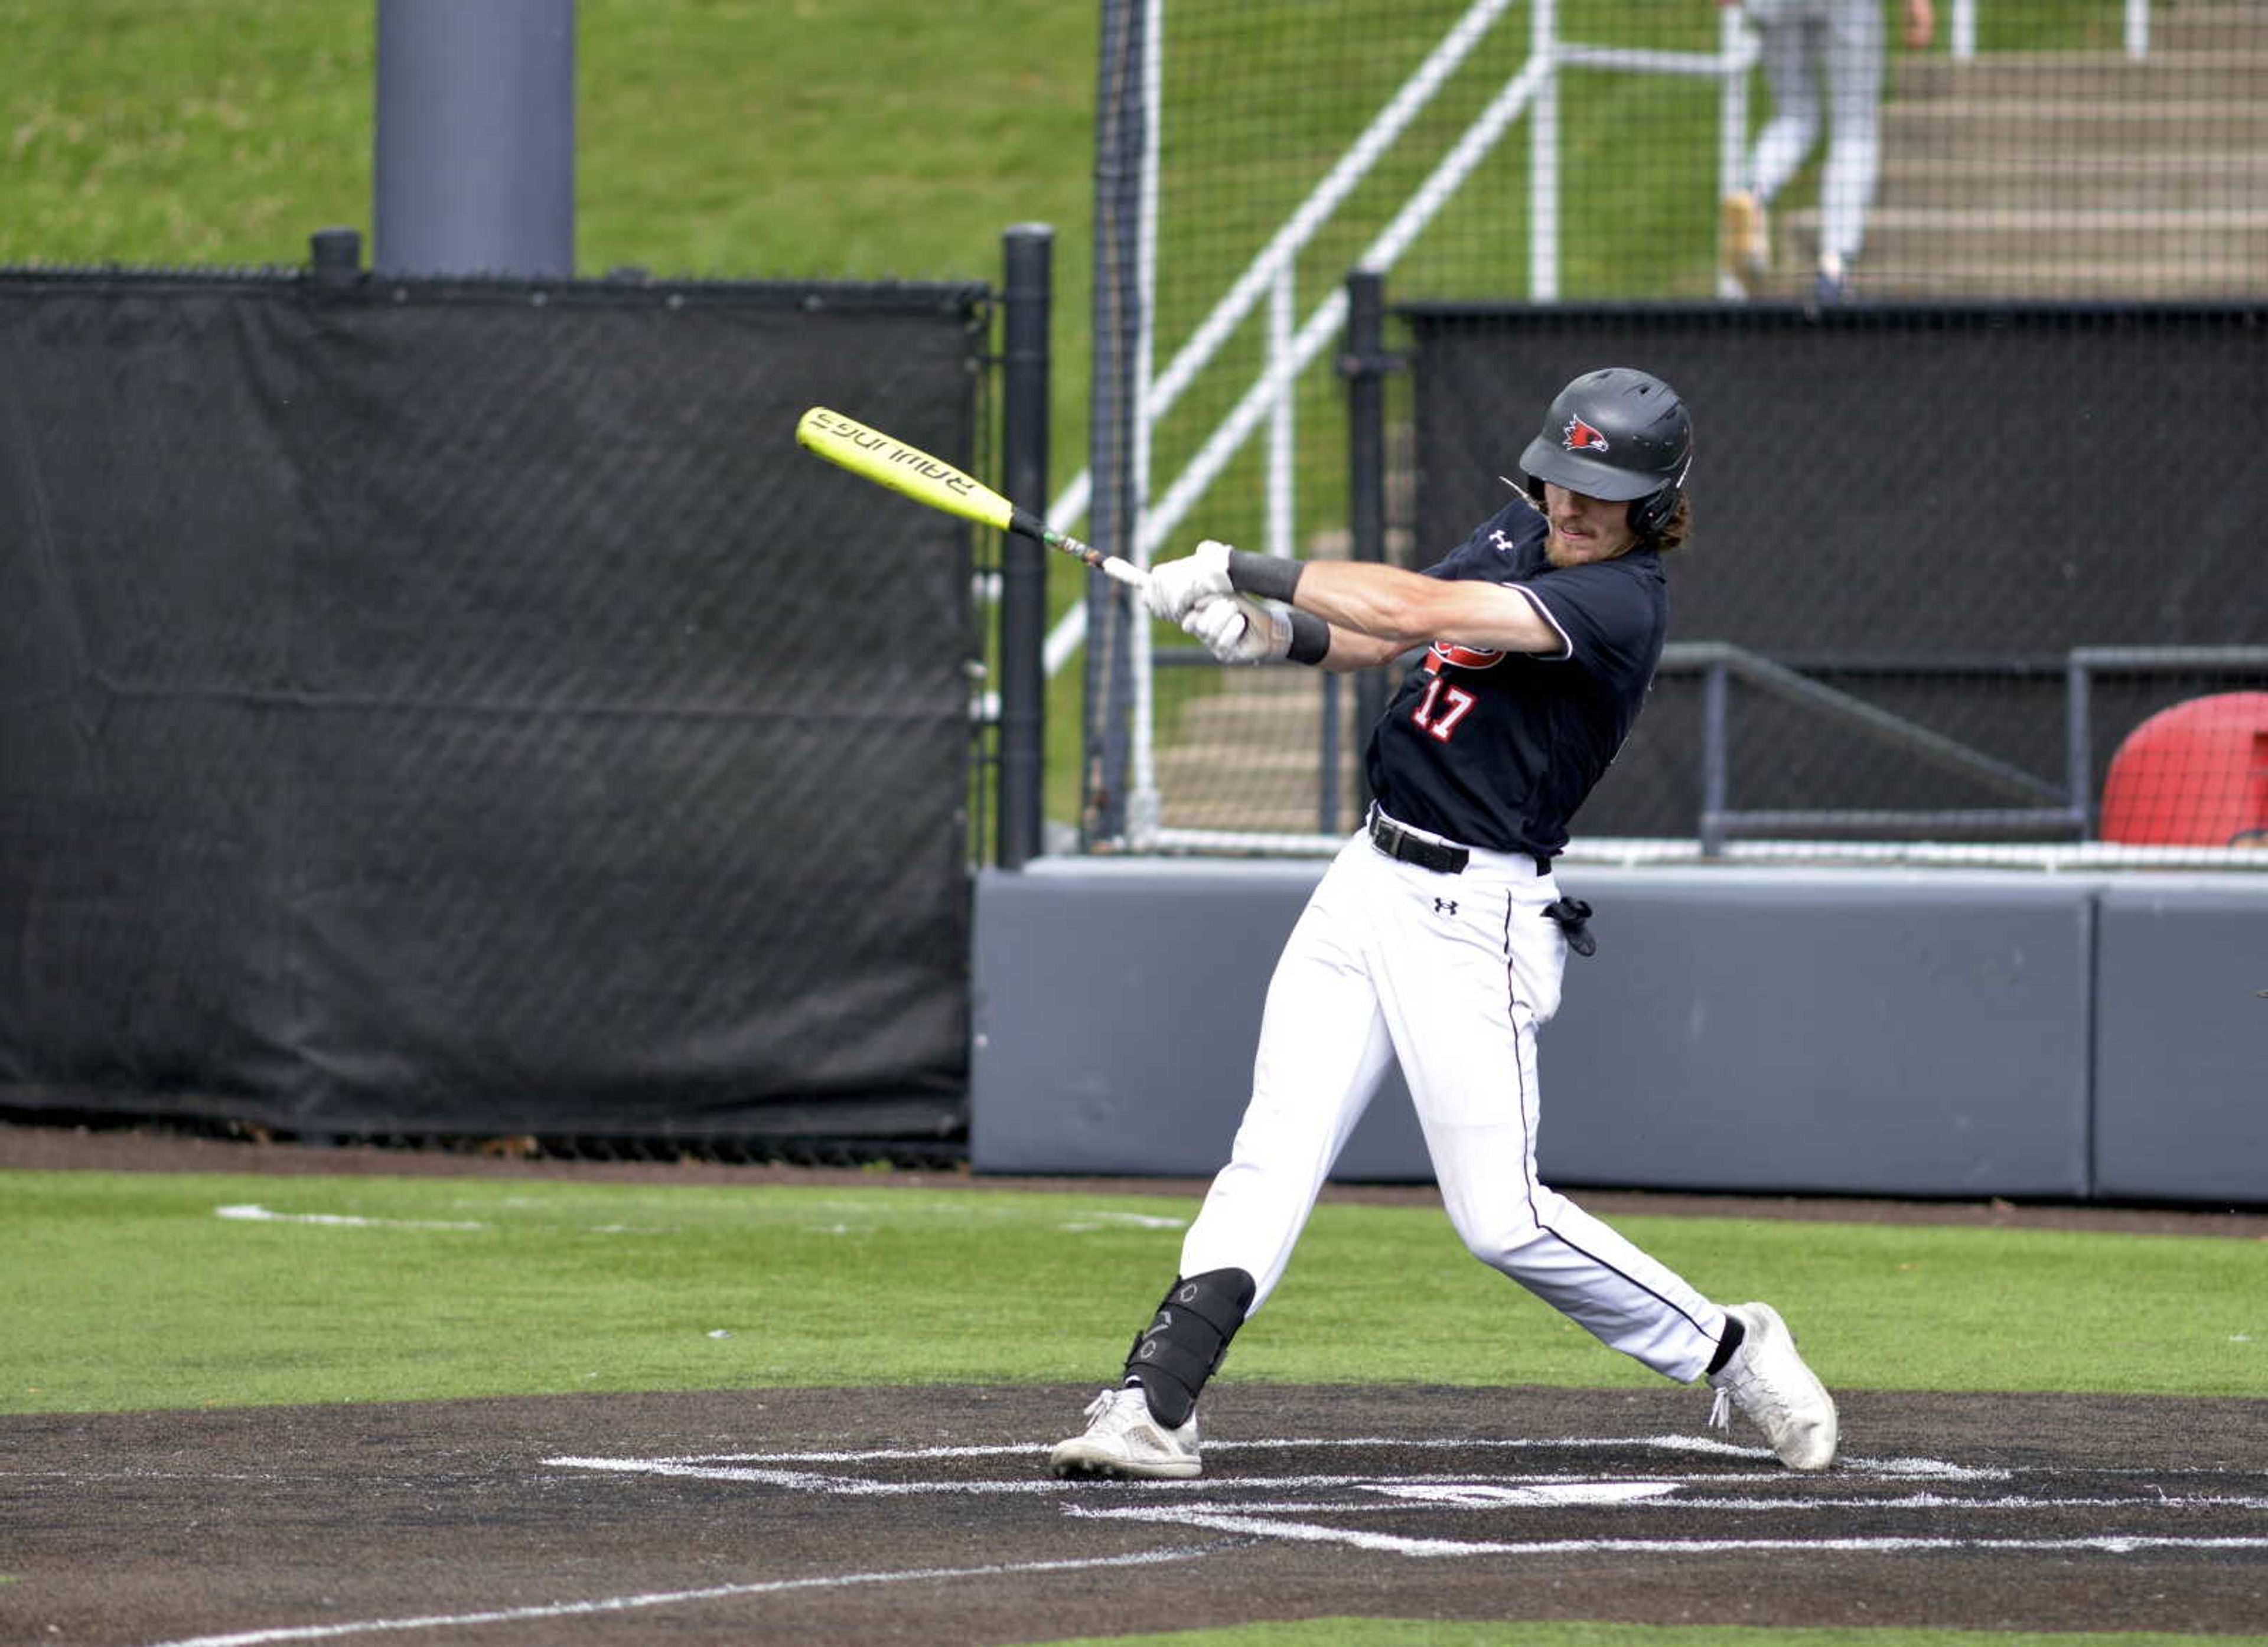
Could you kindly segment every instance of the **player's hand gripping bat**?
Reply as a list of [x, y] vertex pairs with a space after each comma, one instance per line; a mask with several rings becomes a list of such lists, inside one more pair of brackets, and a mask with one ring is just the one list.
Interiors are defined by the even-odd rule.
[[1019, 534], [1072, 555], [1116, 580], [1140, 591], [1147, 586], [1147, 575], [1137, 566], [1048, 526], [1042, 519], [942, 460], [835, 411], [814, 406], [801, 415], [796, 429], [799, 444], [827, 460], [928, 505], [999, 530]]

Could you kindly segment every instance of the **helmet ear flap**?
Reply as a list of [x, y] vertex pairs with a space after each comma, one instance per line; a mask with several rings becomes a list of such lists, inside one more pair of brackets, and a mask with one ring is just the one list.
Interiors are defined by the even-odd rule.
[[1673, 480], [1652, 494], [1631, 502], [1628, 512], [1628, 523], [1642, 540], [1651, 540], [1668, 526], [1675, 515], [1683, 495], [1683, 484], [1692, 465], [1690, 447]]
[[1673, 485], [1661, 489], [1647, 496], [1634, 500], [1627, 506], [1628, 526], [1643, 539], [1652, 539], [1667, 525], [1675, 513], [1681, 494], [1678, 486]]

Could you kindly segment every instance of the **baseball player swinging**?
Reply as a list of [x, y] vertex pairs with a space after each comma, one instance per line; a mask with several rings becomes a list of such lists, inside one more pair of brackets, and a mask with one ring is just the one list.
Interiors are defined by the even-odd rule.
[[1691, 423], [1677, 394], [1657, 377], [1619, 366], [1581, 375], [1562, 390], [1521, 460], [1528, 489], [1425, 573], [1359, 562], [1300, 562], [1204, 542], [1192, 555], [1152, 568], [1148, 603], [1230, 663], [1284, 658], [1337, 671], [1383, 665], [1417, 645], [1428, 647], [1373, 730], [1366, 759], [1376, 805], [1320, 881], [1282, 952], [1267, 995], [1249, 1099], [1232, 1150], [1183, 1241], [1179, 1274], [1127, 1357], [1123, 1382], [1089, 1405], [1087, 1428], [1051, 1451], [1057, 1475], [1187, 1479], [1200, 1473], [1197, 1400], [1237, 1331], [1277, 1286], [1329, 1171], [1390, 1063], [1400, 1061], [1447, 1213], [1469, 1249], [1616, 1349], [1683, 1383], [1706, 1378], [1718, 1392], [1711, 1422], [1727, 1426], [1736, 1406], [1791, 1468], [1825, 1469], [1837, 1445], [1836, 1407], [1768, 1304], [1721, 1306], [1536, 1178], [1536, 1033], [1557, 1010], [1566, 951], [1590, 953], [1587, 906], [1559, 895], [1551, 870], [1572, 815], [1609, 765], [1640, 710], [1666, 636], [1665, 557], [1688, 536]]

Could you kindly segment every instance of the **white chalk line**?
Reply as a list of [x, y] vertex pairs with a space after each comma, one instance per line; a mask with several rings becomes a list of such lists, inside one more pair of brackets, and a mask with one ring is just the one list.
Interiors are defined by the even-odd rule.
[[263, 1643], [323, 1640], [354, 1635], [444, 1629], [590, 1615], [839, 1586], [943, 1581], [1157, 1564], [1190, 1559], [1213, 1553], [1219, 1546], [1188, 1546], [1124, 1555], [981, 1566], [860, 1573], [740, 1584], [469, 1613], [301, 1626], [285, 1626], [173, 1640], [151, 1647], [261, 1647]]
[[[1697, 1496], [1683, 1489], [1755, 1483], [1748, 1474], [1683, 1474], [1666, 1479], [1573, 1479], [1460, 1472], [1444, 1474], [1318, 1474], [1110, 1483], [1099, 1490], [1173, 1496], [1292, 1491], [1359, 1490], [1400, 1499], [1401, 1504], [1237, 1498], [1219, 1507], [1244, 1514], [1373, 1514], [1396, 1508], [1455, 1509], [1603, 1504], [1638, 1509], [1749, 1511], [1841, 1510], [2011, 1512], [2087, 1509], [2190, 1509], [2268, 1511], [2268, 1496], [2219, 1494], [1967, 1497], [1925, 1491], [1890, 1497], [1817, 1490], [1800, 1496]], [[610, 1473], [742, 1482], [845, 1497], [1094, 1496], [1098, 1484], [1046, 1477], [956, 1481], [892, 1482], [803, 1471], [690, 1464], [674, 1461], [557, 1457], [542, 1460], [547, 1466]], [[1867, 1473], [1847, 1463], [1833, 1480], [1867, 1479]]]
[[[2001, 1497], [1975, 1500], [1926, 1493], [1885, 1498], [1856, 1494], [1745, 1498], [1686, 1496], [1676, 1482], [1541, 1484], [1495, 1483], [1467, 1477], [1431, 1486], [1407, 1477], [1389, 1482], [1344, 1477], [1337, 1485], [1395, 1500], [1392, 1504], [1368, 1500], [1234, 1499], [1211, 1507], [1240, 1514], [1343, 1515], [1469, 1511], [1528, 1507], [1574, 1508], [1598, 1506], [1641, 1511], [1830, 1511], [1956, 1512], [2014, 1512], [2074, 1510], [2268, 1510], [2268, 1498], [2213, 1496], [2154, 1497]], [[1130, 1506], [1123, 1512], [1130, 1516], [1147, 1512]]]
[[[857, 1479], [782, 1467], [934, 1462], [951, 1460], [1027, 1459], [1046, 1452], [1045, 1444], [1024, 1444], [765, 1453], [709, 1453], [646, 1459], [565, 1456], [543, 1460], [548, 1467], [805, 1486], [817, 1490], [892, 1492], [983, 1490], [986, 1482], [865, 1483]], [[1374, 1448], [1472, 1453], [1643, 1448], [1726, 1458], [1770, 1460], [1771, 1451], [1697, 1437], [1671, 1435], [1638, 1437], [1573, 1437], [1468, 1439], [1381, 1437], [1300, 1437], [1207, 1442], [1212, 1452]], [[1967, 1467], [1936, 1459], [1845, 1457], [1839, 1467], [1845, 1473], [1945, 1482], [2005, 1482], [2014, 1478], [2007, 1468]], [[1376, 1478], [1369, 1476], [1260, 1479], [1226, 1484], [1246, 1486], [1316, 1484]], [[1747, 1474], [1711, 1475], [1684, 1473], [1678, 1479], [1690, 1483], [1750, 1482]], [[1195, 1482], [1141, 1483], [1145, 1486], [1202, 1491], [1225, 1483], [1201, 1479]]]
[[[542, 1460], [548, 1466], [605, 1473], [743, 1482], [849, 1497], [870, 1496], [1089, 1495], [1116, 1491], [1174, 1494], [1362, 1489], [1391, 1490], [1376, 1474], [1307, 1475], [1100, 1483], [1039, 1475], [1008, 1479], [894, 1482], [789, 1470], [766, 1470], [743, 1466], [718, 1467], [669, 1462], [562, 1457]], [[1602, 1502], [1624, 1492], [1636, 1497], [1669, 1491], [1693, 1482], [1716, 1483], [1753, 1481], [1749, 1476], [1682, 1476], [1674, 1481], [1597, 1481], [1503, 1475], [1487, 1476], [1464, 1472], [1449, 1474], [1395, 1476], [1393, 1482], [1449, 1490], [1462, 1487], [1503, 1495], [1504, 1501], [1543, 1502], [1542, 1494], [1557, 1494], [1551, 1503]]]
[[1081, 1519], [1138, 1520], [1291, 1541], [1343, 1544], [1371, 1551], [1419, 1557], [1594, 1554], [1692, 1555], [1826, 1552], [1870, 1554], [2029, 1552], [2035, 1553], [2088, 1551], [2120, 1555], [2154, 1550], [2268, 1550], [2268, 1537], [2187, 1537], [2115, 1534], [2054, 1539], [2021, 1539], [1896, 1537], [1790, 1539], [1646, 1539], [1618, 1538], [1525, 1540], [1469, 1540], [1421, 1539], [1189, 1508], [1159, 1505], [1115, 1510], [1071, 1507], [1066, 1513]]
[[280, 1212], [254, 1203], [217, 1206], [214, 1210], [215, 1217], [229, 1221], [306, 1224], [330, 1227], [405, 1229], [428, 1231], [486, 1231], [497, 1227], [486, 1222], [385, 1218], [342, 1214]]
[[[1742, 1445], [1704, 1437], [1671, 1434], [1645, 1437], [1448, 1438], [1367, 1437], [1292, 1437], [1206, 1441], [1209, 1452], [1299, 1449], [1394, 1448], [1412, 1451], [1480, 1452], [1642, 1448], [1760, 1460], [1771, 1459], [1770, 1449]], [[608, 1461], [627, 1468], [653, 1463], [708, 1467], [925, 1462], [953, 1459], [1022, 1458], [1046, 1452], [1049, 1444], [1020, 1443], [1005, 1445], [940, 1446], [928, 1448], [714, 1453], [669, 1456], [658, 1460], [571, 1460], [587, 1467]], [[1845, 1455], [1841, 1467], [1876, 1474], [1951, 1481], [2005, 1481], [2014, 1477], [2009, 1468], [1960, 1466], [1945, 1460], [1918, 1458], [1875, 1458]]]
[[[1118, 1491], [1186, 1496], [1208, 1493], [1330, 1489], [1369, 1486], [1381, 1482], [1378, 1473], [1199, 1478], [1101, 1483], [1044, 1476], [963, 1480], [887, 1481], [809, 1471], [766, 1469], [750, 1466], [710, 1466], [661, 1460], [556, 1457], [541, 1461], [548, 1467], [613, 1474], [740, 1482], [847, 1496], [881, 1496], [1089, 1494]], [[1547, 1478], [1466, 1471], [1445, 1474], [1396, 1474], [1393, 1481], [1420, 1484], [1494, 1484], [1508, 1489], [1560, 1483]], [[1680, 1487], [1754, 1484], [1755, 1475], [1705, 1473], [1677, 1474], [1674, 1482]]]
[[[340, 1228], [463, 1232], [485, 1232], [504, 1227], [490, 1222], [416, 1219], [315, 1212], [285, 1212], [253, 1202], [215, 1207], [214, 1216], [227, 1221], [291, 1224]], [[1187, 1220], [1139, 1214], [1105, 1212], [1088, 1216], [1094, 1221], [1074, 1221], [1057, 1226], [1062, 1232], [1087, 1233], [1111, 1227], [1182, 1228]], [[590, 1234], [661, 1234], [677, 1232], [670, 1228], [613, 1224], [593, 1226], [526, 1224], [514, 1226], [522, 1229], [576, 1228]], [[823, 1234], [859, 1234], [877, 1226], [807, 1226], [803, 1232]]]

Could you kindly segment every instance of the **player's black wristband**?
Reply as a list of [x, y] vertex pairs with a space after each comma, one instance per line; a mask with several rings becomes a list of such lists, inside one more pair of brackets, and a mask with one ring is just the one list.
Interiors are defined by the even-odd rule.
[[1293, 558], [1231, 549], [1227, 558], [1227, 572], [1233, 588], [1241, 592], [1291, 604], [1306, 562]]
[[1291, 662], [1307, 665], [1320, 665], [1328, 654], [1330, 643], [1329, 626], [1325, 621], [1309, 613], [1294, 610], [1288, 614], [1291, 636], [1286, 655]]

